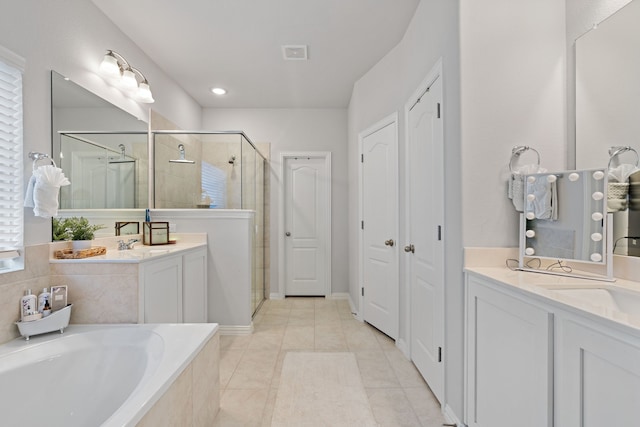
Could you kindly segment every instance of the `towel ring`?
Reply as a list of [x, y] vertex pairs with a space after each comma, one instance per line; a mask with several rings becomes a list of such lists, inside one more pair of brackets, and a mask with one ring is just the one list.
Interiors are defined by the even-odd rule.
[[522, 154], [528, 150], [532, 151], [536, 154], [537, 158], [537, 166], [540, 167], [540, 155], [538, 151], [528, 146], [515, 146], [512, 150], [511, 158], [509, 164], [509, 168], [511, 173], [515, 173], [513, 167], [514, 160], [517, 160]]
[[629, 146], [612, 146], [609, 150], [609, 154], [610, 156], [608, 164], [608, 170], [612, 169], [611, 168], [611, 163], [615, 157], [623, 153], [628, 152], [632, 152], [635, 154], [636, 158], [635, 166], [638, 167], [640, 162], [640, 157], [637, 151], [633, 147]]
[[49, 155], [45, 153], [33, 152], [29, 152], [28, 157], [33, 160], [33, 164], [32, 167], [33, 171], [35, 171], [37, 167], [37, 162], [41, 160], [49, 160], [54, 167], [58, 167], [53, 159], [49, 158]]

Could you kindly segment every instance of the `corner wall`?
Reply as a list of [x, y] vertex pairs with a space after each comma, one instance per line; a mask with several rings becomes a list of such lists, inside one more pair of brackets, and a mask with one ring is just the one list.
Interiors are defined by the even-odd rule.
[[[445, 253], [445, 290], [447, 325], [445, 352], [446, 364], [446, 402], [461, 420], [463, 411], [462, 342], [463, 277], [462, 273], [461, 216], [460, 73], [458, 26], [458, 1], [437, 0], [433, 1], [421, 1], [402, 41], [355, 84], [349, 108], [348, 150], [349, 166], [349, 285], [350, 299], [358, 309], [361, 281], [357, 264], [359, 247], [358, 167], [359, 157], [358, 134], [378, 121], [394, 112], [399, 112], [399, 159], [400, 233], [397, 243], [402, 246], [408, 243], [405, 234], [406, 179], [403, 166], [406, 154], [404, 104], [440, 58], [443, 62], [445, 158], [445, 215], [447, 219], [444, 229]], [[399, 339], [407, 341], [407, 305], [408, 279], [405, 274], [407, 257], [400, 256], [400, 328]]]

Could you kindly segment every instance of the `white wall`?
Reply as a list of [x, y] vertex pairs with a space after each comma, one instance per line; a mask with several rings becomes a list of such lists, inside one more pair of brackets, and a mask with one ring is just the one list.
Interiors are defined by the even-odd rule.
[[279, 276], [278, 261], [278, 237], [283, 231], [279, 230], [278, 220], [279, 216], [280, 156], [280, 152], [301, 151], [331, 151], [332, 158], [332, 293], [345, 293], [348, 289], [348, 281], [347, 220], [347, 114], [346, 109], [203, 109], [202, 127], [206, 130], [242, 130], [255, 143], [271, 143], [270, 182], [270, 229], [271, 293], [276, 293], [279, 285], [284, 278]]
[[506, 195], [506, 185], [509, 174], [508, 165], [513, 145], [529, 145], [540, 153], [542, 166], [550, 170], [562, 170], [566, 167], [565, 62], [565, 29], [564, 4], [555, 0], [488, 0], [481, 2], [469, 0], [461, 2], [462, 110], [462, 141], [463, 206], [464, 212], [463, 233], [465, 246], [509, 247], [518, 245], [518, 215]]
[[[0, 45], [27, 59], [23, 81], [25, 165], [29, 162], [26, 154], [30, 151], [51, 152], [50, 70], [55, 70], [105, 99], [136, 116], [148, 120], [148, 105], [139, 104], [126, 98], [117, 90], [108, 85], [96, 73], [106, 49], [115, 49], [144, 73], [150, 82], [156, 102], [152, 107], [185, 128], [200, 128], [201, 107], [168, 77], [130, 40], [88, 0], [26, 0], [22, 1], [0, 0]], [[33, 216], [32, 210], [25, 208], [25, 245], [31, 245], [50, 241], [50, 221]], [[25, 167], [25, 183], [31, 171], [30, 167]]]
[[[446, 370], [446, 402], [461, 420], [463, 407], [463, 340], [462, 318], [463, 298], [461, 226], [460, 119], [458, 12], [458, 2], [445, 0], [421, 2], [401, 42], [355, 84], [349, 108], [349, 255], [350, 260], [349, 279], [351, 300], [357, 307], [361, 282], [357, 265], [359, 240], [358, 177], [359, 148], [357, 134], [397, 110], [399, 117], [400, 202], [400, 235], [397, 242], [401, 246], [406, 245], [404, 214], [406, 184], [402, 166], [406, 153], [404, 121], [404, 105], [440, 57], [443, 61], [445, 157], [445, 173], [446, 189], [444, 238], [446, 255], [446, 312], [448, 327], [445, 346]], [[400, 302], [400, 340], [407, 340], [407, 290], [405, 272], [407, 258], [401, 255]]]

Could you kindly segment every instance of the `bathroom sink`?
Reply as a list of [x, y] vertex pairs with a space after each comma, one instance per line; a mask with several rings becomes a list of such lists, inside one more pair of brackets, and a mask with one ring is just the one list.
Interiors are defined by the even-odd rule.
[[614, 310], [632, 315], [636, 315], [640, 316], [640, 292], [618, 287], [612, 285], [580, 286], [573, 285], [561, 286], [556, 285], [544, 287], [559, 294], [564, 295], [581, 300], [590, 304]]

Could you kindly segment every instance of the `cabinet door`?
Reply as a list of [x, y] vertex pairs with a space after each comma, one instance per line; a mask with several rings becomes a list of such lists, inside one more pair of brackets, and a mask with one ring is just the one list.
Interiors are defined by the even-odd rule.
[[467, 403], [466, 420], [469, 426], [496, 427], [534, 427], [551, 426], [553, 414], [552, 407], [552, 316], [549, 312], [499, 291], [479, 279], [468, 276], [467, 313]]
[[207, 316], [207, 251], [203, 249], [183, 256], [183, 321], [186, 323], [205, 323], [208, 321]]
[[618, 337], [609, 331], [605, 333], [570, 320], [564, 320], [559, 324], [558, 335], [559, 356], [558, 360], [559, 368], [556, 375], [557, 381], [556, 414], [557, 425], [564, 427], [615, 426], [638, 425], [640, 418], [640, 343]]
[[161, 260], [144, 265], [144, 268], [142, 277], [144, 289], [142, 296], [144, 299], [144, 323], [182, 323], [182, 256], [176, 256], [174, 257], [168, 257]]

